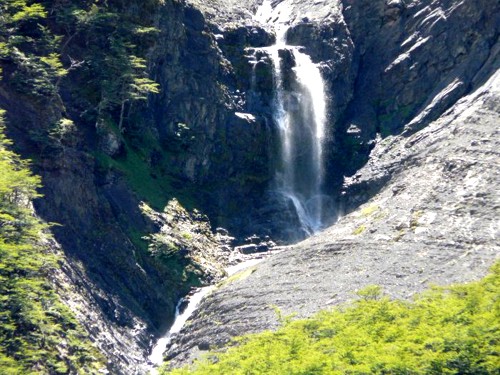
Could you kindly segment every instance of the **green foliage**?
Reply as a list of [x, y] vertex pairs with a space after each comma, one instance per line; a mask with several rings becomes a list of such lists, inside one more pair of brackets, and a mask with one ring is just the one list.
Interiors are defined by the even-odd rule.
[[491, 274], [479, 282], [445, 288], [435, 288], [420, 296], [413, 302], [392, 301], [380, 295], [380, 287], [370, 287], [360, 292], [363, 298], [352, 306], [321, 312], [311, 319], [288, 322], [276, 332], [267, 332], [238, 339], [237, 345], [222, 353], [214, 354], [194, 364], [191, 369], [187, 368], [172, 371], [162, 370], [161, 374], [229, 374], [233, 375], [256, 374], [497, 374], [500, 367], [500, 262], [493, 267]]
[[[157, 139], [144, 130], [140, 138], [136, 138], [133, 143], [122, 135], [125, 151], [122, 155], [113, 158], [101, 152], [94, 154], [100, 168], [106, 170], [111, 168], [120, 171], [126, 178], [128, 183], [141, 200], [152, 206], [155, 210], [162, 210], [170, 199], [176, 196], [185, 208], [191, 209], [197, 205], [194, 199], [198, 193], [193, 186], [184, 180], [177, 179], [170, 172], [176, 167], [172, 162], [172, 155], [162, 149]], [[115, 125], [108, 124], [115, 133], [119, 133]]]
[[65, 118], [61, 118], [49, 131], [49, 137], [53, 140], [58, 144], [62, 144], [64, 139], [72, 138], [71, 137], [75, 130], [75, 126], [73, 121], [69, 119]]
[[147, 77], [146, 71], [146, 60], [133, 54], [137, 47], [128, 41], [127, 38], [116, 31], [116, 36], [111, 38], [109, 48], [106, 52], [101, 69], [104, 69], [101, 84], [101, 99], [99, 103], [99, 114], [107, 113], [116, 107], [120, 106], [119, 129], [123, 131], [123, 121], [125, 113], [125, 105], [133, 101], [146, 100], [149, 93], [159, 93], [158, 84]]
[[38, 97], [53, 98], [59, 94], [59, 85], [62, 79], [74, 70], [79, 70], [78, 79], [83, 79], [82, 89], [77, 84], [75, 96], [79, 97], [84, 112], [92, 113], [96, 124], [100, 125], [105, 117], [110, 116], [116, 119], [121, 130], [124, 125], [127, 113], [132, 103], [146, 100], [148, 95], [159, 93], [159, 85], [148, 77], [147, 71], [146, 54], [153, 43], [158, 31], [153, 25], [154, 19], [154, 11], [161, 1], [153, 0], [145, 1], [133, 0], [129, 2], [81, 0], [74, 1], [22, 0], [0, 0], [0, 80], [2, 73], [9, 72], [3, 79], [13, 85], [18, 91]]
[[370, 216], [381, 209], [380, 208], [378, 205], [371, 205], [367, 207], [366, 207], [361, 210], [361, 215], [362, 217], [366, 217]]
[[370, 285], [359, 291], [357, 293], [358, 296], [365, 300], [377, 300], [381, 298], [383, 293], [382, 292], [382, 288], [376, 285]]
[[22, 239], [32, 239], [37, 237], [41, 229], [41, 225], [39, 221], [31, 215], [30, 204], [31, 200], [39, 196], [36, 191], [36, 188], [40, 187], [40, 178], [32, 175], [28, 167], [28, 162], [20, 159], [16, 154], [6, 148], [12, 143], [4, 136], [4, 130], [3, 119], [4, 111], [0, 110], [0, 169], [2, 173], [0, 180], [0, 238], [11, 243], [20, 243]]
[[138, 195], [141, 199], [146, 201], [157, 209], [163, 208], [168, 200], [172, 193], [172, 189], [170, 185], [170, 181], [166, 178], [160, 179], [155, 178], [155, 172], [161, 175], [161, 171], [157, 171], [158, 168], [151, 167], [148, 161], [148, 155], [140, 150], [136, 150], [126, 146], [126, 154], [114, 159], [103, 153], [98, 153], [95, 155], [101, 168], [107, 169], [112, 168], [117, 170], [124, 174], [131, 187]]
[[57, 80], [68, 72], [62, 66], [57, 49], [62, 39], [53, 33], [46, 25], [47, 12], [42, 2], [22, 0], [0, 0], [0, 58], [1, 65], [10, 64], [15, 68], [10, 70], [9, 79], [18, 90], [27, 94], [50, 97], [57, 93]]
[[56, 53], [51, 53], [47, 56], [43, 56], [39, 59], [48, 66], [54, 76], [60, 77], [65, 76], [68, 72], [67, 70], [63, 68], [63, 64], [61, 62], [58, 54]]
[[41, 4], [35, 3], [29, 5], [26, 0], [16, 0], [12, 1], [8, 1], [8, 2], [14, 11], [12, 15], [12, 22], [26, 21], [38, 18], [46, 18], [47, 14], [44, 7]]
[[47, 245], [46, 225], [33, 215], [31, 201], [40, 195], [35, 191], [40, 185], [40, 178], [29, 171], [29, 163], [8, 149], [11, 143], [4, 135], [3, 115], [5, 111], [0, 111], [0, 299], [0, 374], [25, 374], [29, 373], [54, 374], [80, 373], [84, 374], [97, 373], [103, 362], [99, 353], [90, 344], [87, 337], [67, 307], [63, 305], [47, 280], [51, 269], [57, 266], [57, 258], [50, 250]]
[[355, 229], [353, 230], [352, 234], [355, 235], [359, 235], [366, 231], [366, 227], [365, 225], [361, 225], [359, 226]]
[[148, 77], [146, 57], [148, 50], [154, 43], [154, 37], [158, 31], [154, 26], [154, 10], [161, 4], [155, 0], [145, 1], [134, 0], [124, 3], [119, 1], [105, 2], [82, 1], [69, 8], [65, 5], [60, 5], [55, 10], [59, 17], [58, 27], [62, 28], [66, 34], [63, 53], [74, 49], [82, 63], [79, 75], [87, 87], [79, 93], [87, 102], [89, 107], [97, 108], [95, 122], [99, 127], [107, 116], [115, 118], [120, 130], [124, 130], [127, 114], [134, 102], [147, 100], [148, 94], [155, 94], [159, 92], [159, 85]]

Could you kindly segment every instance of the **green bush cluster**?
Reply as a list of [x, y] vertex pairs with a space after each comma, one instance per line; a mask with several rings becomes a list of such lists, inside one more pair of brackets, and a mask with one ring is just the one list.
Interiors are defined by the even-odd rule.
[[39, 2], [32, 2], [25, 0], [0, 0], [0, 79], [3, 67], [11, 65], [15, 68], [7, 69], [10, 82], [21, 91], [26, 91], [37, 96], [50, 96], [55, 94], [55, 84], [58, 78], [66, 73], [62, 66], [58, 55], [54, 53], [61, 38], [53, 34], [43, 23], [48, 14], [44, 6]]
[[[131, 106], [134, 102], [146, 100], [148, 93], [159, 93], [159, 85], [149, 78], [147, 72], [146, 55], [158, 31], [153, 26], [154, 9], [162, 4], [160, 0], [101, 1], [89, 0], [0, 0], [0, 78], [24, 94], [50, 100], [58, 99], [61, 80], [67, 76], [77, 85], [68, 84], [83, 120], [93, 121], [98, 125], [111, 118], [122, 129]], [[77, 76], [72, 75], [72, 71], [79, 71]]]
[[289, 322], [276, 332], [266, 332], [241, 338], [224, 353], [212, 353], [205, 359], [195, 363], [191, 368], [178, 369], [170, 372], [163, 368], [162, 374], [229, 374], [233, 375], [266, 374], [469, 374], [498, 374], [500, 370], [500, 264], [495, 264], [490, 275], [479, 282], [445, 288], [435, 288], [419, 296], [414, 302], [392, 301], [382, 295], [379, 288], [373, 287], [360, 293], [361, 299], [350, 306], [322, 312], [310, 319]]
[[57, 266], [57, 258], [47, 246], [47, 226], [34, 216], [30, 201], [38, 196], [36, 190], [40, 185], [40, 178], [30, 172], [28, 162], [20, 159], [18, 155], [7, 149], [11, 142], [4, 136], [3, 113], [0, 109], [0, 312], [0, 374], [66, 374], [70, 373], [93, 374], [103, 367], [103, 358], [91, 344], [87, 336], [79, 326], [73, 314], [61, 301], [48, 281], [50, 270]]

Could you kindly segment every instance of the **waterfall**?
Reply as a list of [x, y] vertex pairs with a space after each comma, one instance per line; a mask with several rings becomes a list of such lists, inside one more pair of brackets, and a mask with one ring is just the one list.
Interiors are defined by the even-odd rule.
[[196, 309], [204, 297], [210, 293], [214, 288], [214, 286], [209, 286], [207, 287], [200, 288], [188, 299], [188, 303], [184, 311], [180, 312], [181, 305], [185, 302], [185, 297], [179, 300], [176, 306], [174, 323], [173, 324], [165, 335], [156, 342], [149, 357], [149, 361], [151, 365], [149, 369], [151, 374], [157, 374], [156, 367], [163, 363], [163, 355], [172, 338], [172, 336], [179, 333], [188, 319]]
[[[204, 298], [208, 295], [215, 289], [215, 285], [211, 285], [197, 289], [192, 295], [185, 298], [181, 298], [176, 305], [174, 322], [165, 335], [158, 340], [153, 347], [150, 355], [148, 359], [148, 367], [150, 375], [156, 375], [158, 372], [157, 367], [163, 363], [163, 356], [174, 335], [179, 334], [184, 325], [200, 304]], [[264, 257], [259, 257], [257, 258], [251, 258], [226, 268], [227, 277], [234, 275], [236, 273], [256, 265], [264, 260]], [[186, 304], [187, 301], [187, 305], [183, 311], [180, 311], [182, 305]]]
[[[281, 148], [281, 166], [276, 174], [276, 183], [278, 192], [286, 199], [293, 204], [303, 230], [310, 235], [322, 228], [325, 215], [324, 206], [325, 197], [322, 193], [324, 170], [323, 144], [325, 136], [325, 127], [327, 107], [326, 101], [325, 84], [318, 65], [313, 63], [310, 57], [302, 51], [300, 47], [286, 45], [286, 35], [288, 28], [283, 20], [283, 14], [271, 17], [273, 10], [271, 2], [266, 0], [258, 10], [254, 19], [262, 23], [268, 23], [271, 18], [278, 19], [273, 25], [277, 36], [275, 46], [266, 47], [274, 66], [274, 82], [275, 90], [274, 119], [279, 128]], [[290, 72], [284, 70], [282, 56], [287, 53], [292, 55], [295, 65]], [[285, 82], [287, 77], [291, 78], [288, 83]]]
[[[322, 187], [324, 174], [323, 145], [327, 110], [325, 85], [319, 68], [300, 47], [287, 45], [286, 36], [288, 28], [286, 24], [290, 10], [285, 7], [274, 20], [274, 27], [277, 37], [275, 46], [254, 49], [254, 53], [265, 50], [273, 62], [274, 90], [274, 120], [279, 129], [281, 148], [281, 166], [276, 172], [276, 188], [283, 198], [292, 203], [303, 231], [310, 235], [322, 228], [325, 216], [324, 207], [325, 197], [322, 193]], [[163, 355], [173, 336], [179, 333], [187, 320], [205, 296], [213, 290], [214, 285], [200, 289], [189, 298], [187, 307], [183, 312], [179, 310], [185, 299], [180, 300], [176, 307], [174, 323], [167, 333], [156, 343], [149, 358], [151, 374], [157, 373], [156, 367], [162, 363]], [[263, 24], [268, 24], [274, 9], [270, 0], [264, 0], [253, 19]], [[229, 275], [262, 261], [262, 259], [252, 259], [227, 269]], [[255, 55], [251, 59], [252, 69], [250, 86], [252, 91], [256, 91], [256, 66], [259, 58]], [[294, 66], [291, 72], [283, 68], [283, 52], [293, 57]], [[237, 112], [236, 115], [244, 118], [252, 115]]]

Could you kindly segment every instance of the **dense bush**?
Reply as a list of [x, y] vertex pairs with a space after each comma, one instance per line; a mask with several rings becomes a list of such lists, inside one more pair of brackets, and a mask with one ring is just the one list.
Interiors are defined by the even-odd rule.
[[69, 373], [88, 374], [96, 374], [103, 363], [101, 355], [90, 343], [87, 336], [79, 326], [73, 314], [60, 300], [48, 280], [52, 268], [57, 267], [57, 258], [47, 245], [46, 225], [34, 216], [30, 201], [38, 195], [36, 190], [40, 185], [40, 179], [30, 172], [28, 163], [7, 148], [11, 144], [3, 133], [3, 111], [0, 111], [0, 310], [0, 374], [65, 374]]
[[[222, 353], [213, 353], [207, 358], [197, 363], [190, 369], [174, 370], [171, 374], [246, 374], [449, 374], [498, 374], [500, 367], [500, 264], [496, 264], [490, 275], [479, 282], [445, 288], [435, 288], [417, 298], [413, 303], [388, 300], [375, 286], [360, 292], [361, 299], [351, 306], [323, 312], [310, 319], [289, 322], [276, 332], [267, 332], [238, 339], [235, 346]], [[161, 374], [169, 374], [166, 369]]]

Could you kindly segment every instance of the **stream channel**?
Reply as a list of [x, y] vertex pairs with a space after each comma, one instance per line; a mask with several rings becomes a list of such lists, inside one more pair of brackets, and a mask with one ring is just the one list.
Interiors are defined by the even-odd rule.
[[[216, 287], [216, 285], [210, 285], [205, 287], [199, 288], [192, 294], [189, 297], [181, 298], [176, 305], [175, 317], [174, 322], [166, 334], [157, 341], [153, 348], [149, 357], [149, 362], [150, 374], [154, 375], [157, 373], [156, 368], [163, 363], [163, 355], [171, 341], [172, 337], [180, 332], [189, 318], [197, 308], [203, 299], [205, 297], [211, 293]], [[269, 256], [260, 256], [262, 257], [248, 259], [237, 264], [226, 268], [227, 278], [241, 271], [258, 264]], [[181, 312], [181, 306], [185, 306], [185, 307]], [[185, 305], [186, 299], [187, 301], [187, 305]], [[276, 254], [276, 251], [271, 252]]]

